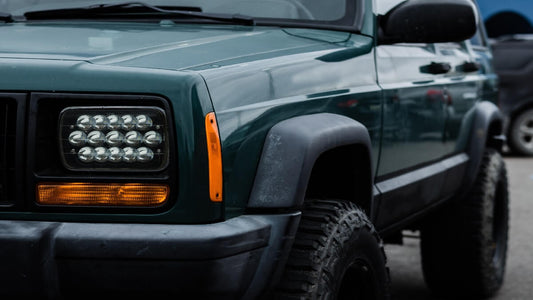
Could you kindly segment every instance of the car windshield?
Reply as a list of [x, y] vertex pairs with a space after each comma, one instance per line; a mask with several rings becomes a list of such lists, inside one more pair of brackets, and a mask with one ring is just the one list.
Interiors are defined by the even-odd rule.
[[[207, 14], [242, 15], [257, 19], [283, 20], [340, 25], [355, 25], [356, 18], [355, 7], [358, 0], [237, 0], [147, 0], [139, 2], [131, 2], [107, 0], [0, 0], [0, 12], [10, 14], [14, 16], [21, 16], [28, 12], [63, 9], [84, 8], [92, 6], [109, 5], [127, 3], [135, 3], [153, 7], [162, 8], [168, 10], [189, 10]], [[88, 10], [83, 19], [90, 18]], [[127, 15], [126, 6], [121, 6]], [[157, 11], [152, 11], [155, 15]]]

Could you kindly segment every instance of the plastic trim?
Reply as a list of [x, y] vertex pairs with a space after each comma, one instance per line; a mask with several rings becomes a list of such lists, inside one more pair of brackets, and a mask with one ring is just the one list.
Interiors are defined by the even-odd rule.
[[[357, 144], [362, 145], [367, 149], [368, 156], [360, 158], [368, 166], [368, 170], [372, 170], [370, 150], [371, 146], [368, 131], [361, 123], [344, 116], [328, 113], [322, 113], [296, 117], [282, 121], [271, 128], [266, 138], [262, 154], [248, 205], [249, 208], [285, 208], [294, 207], [303, 203], [308, 182], [316, 159], [324, 152], [341, 146]], [[369, 174], [370, 178], [367, 195], [372, 196], [372, 182], [373, 174]]]

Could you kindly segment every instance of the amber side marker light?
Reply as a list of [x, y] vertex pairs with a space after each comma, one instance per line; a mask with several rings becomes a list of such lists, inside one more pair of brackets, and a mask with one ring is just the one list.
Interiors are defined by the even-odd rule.
[[209, 167], [209, 177], [210, 199], [214, 202], [221, 202], [222, 200], [223, 179], [222, 166], [222, 161], [221, 148], [218, 128], [214, 112], [212, 112], [206, 115], [205, 122], [207, 142]]
[[37, 203], [44, 205], [92, 206], [124, 206], [153, 207], [160, 206], [166, 202], [168, 198], [170, 189], [168, 185], [154, 184], [126, 183], [125, 184], [111, 183], [107, 184], [99, 183], [42, 183], [37, 185]]

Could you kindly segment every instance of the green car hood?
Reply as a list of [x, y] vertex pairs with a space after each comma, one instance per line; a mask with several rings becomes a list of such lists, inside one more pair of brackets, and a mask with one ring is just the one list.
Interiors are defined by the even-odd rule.
[[235, 63], [294, 53], [312, 51], [315, 47], [323, 48], [325, 43], [346, 40], [347, 33], [332, 33], [322, 36], [323, 41], [308, 38], [279, 28], [249, 27], [228, 25], [222, 26], [144, 23], [112, 23], [84, 22], [48, 23], [23, 23], [5, 24], [0, 26], [0, 58], [19, 58], [84, 61], [97, 64], [172, 70], [216, 68], [227, 63]]

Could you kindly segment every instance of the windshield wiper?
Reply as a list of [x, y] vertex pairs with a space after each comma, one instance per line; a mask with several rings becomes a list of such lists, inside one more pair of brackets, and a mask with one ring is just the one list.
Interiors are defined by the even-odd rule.
[[192, 7], [179, 7], [172, 9], [154, 6], [141, 2], [126, 2], [114, 4], [102, 4], [76, 8], [71, 8], [48, 10], [25, 12], [24, 17], [28, 20], [72, 19], [82, 19], [86, 18], [93, 19], [99, 19], [118, 18], [122, 19], [127, 18], [141, 17], [146, 18], [153, 18], [156, 12], [158, 17], [162, 14], [172, 17], [179, 17], [195, 19], [207, 19], [221, 22], [234, 23], [246, 25], [255, 25], [255, 20], [251, 17], [238, 14], [233, 15], [209, 13], [203, 13], [200, 8]]

